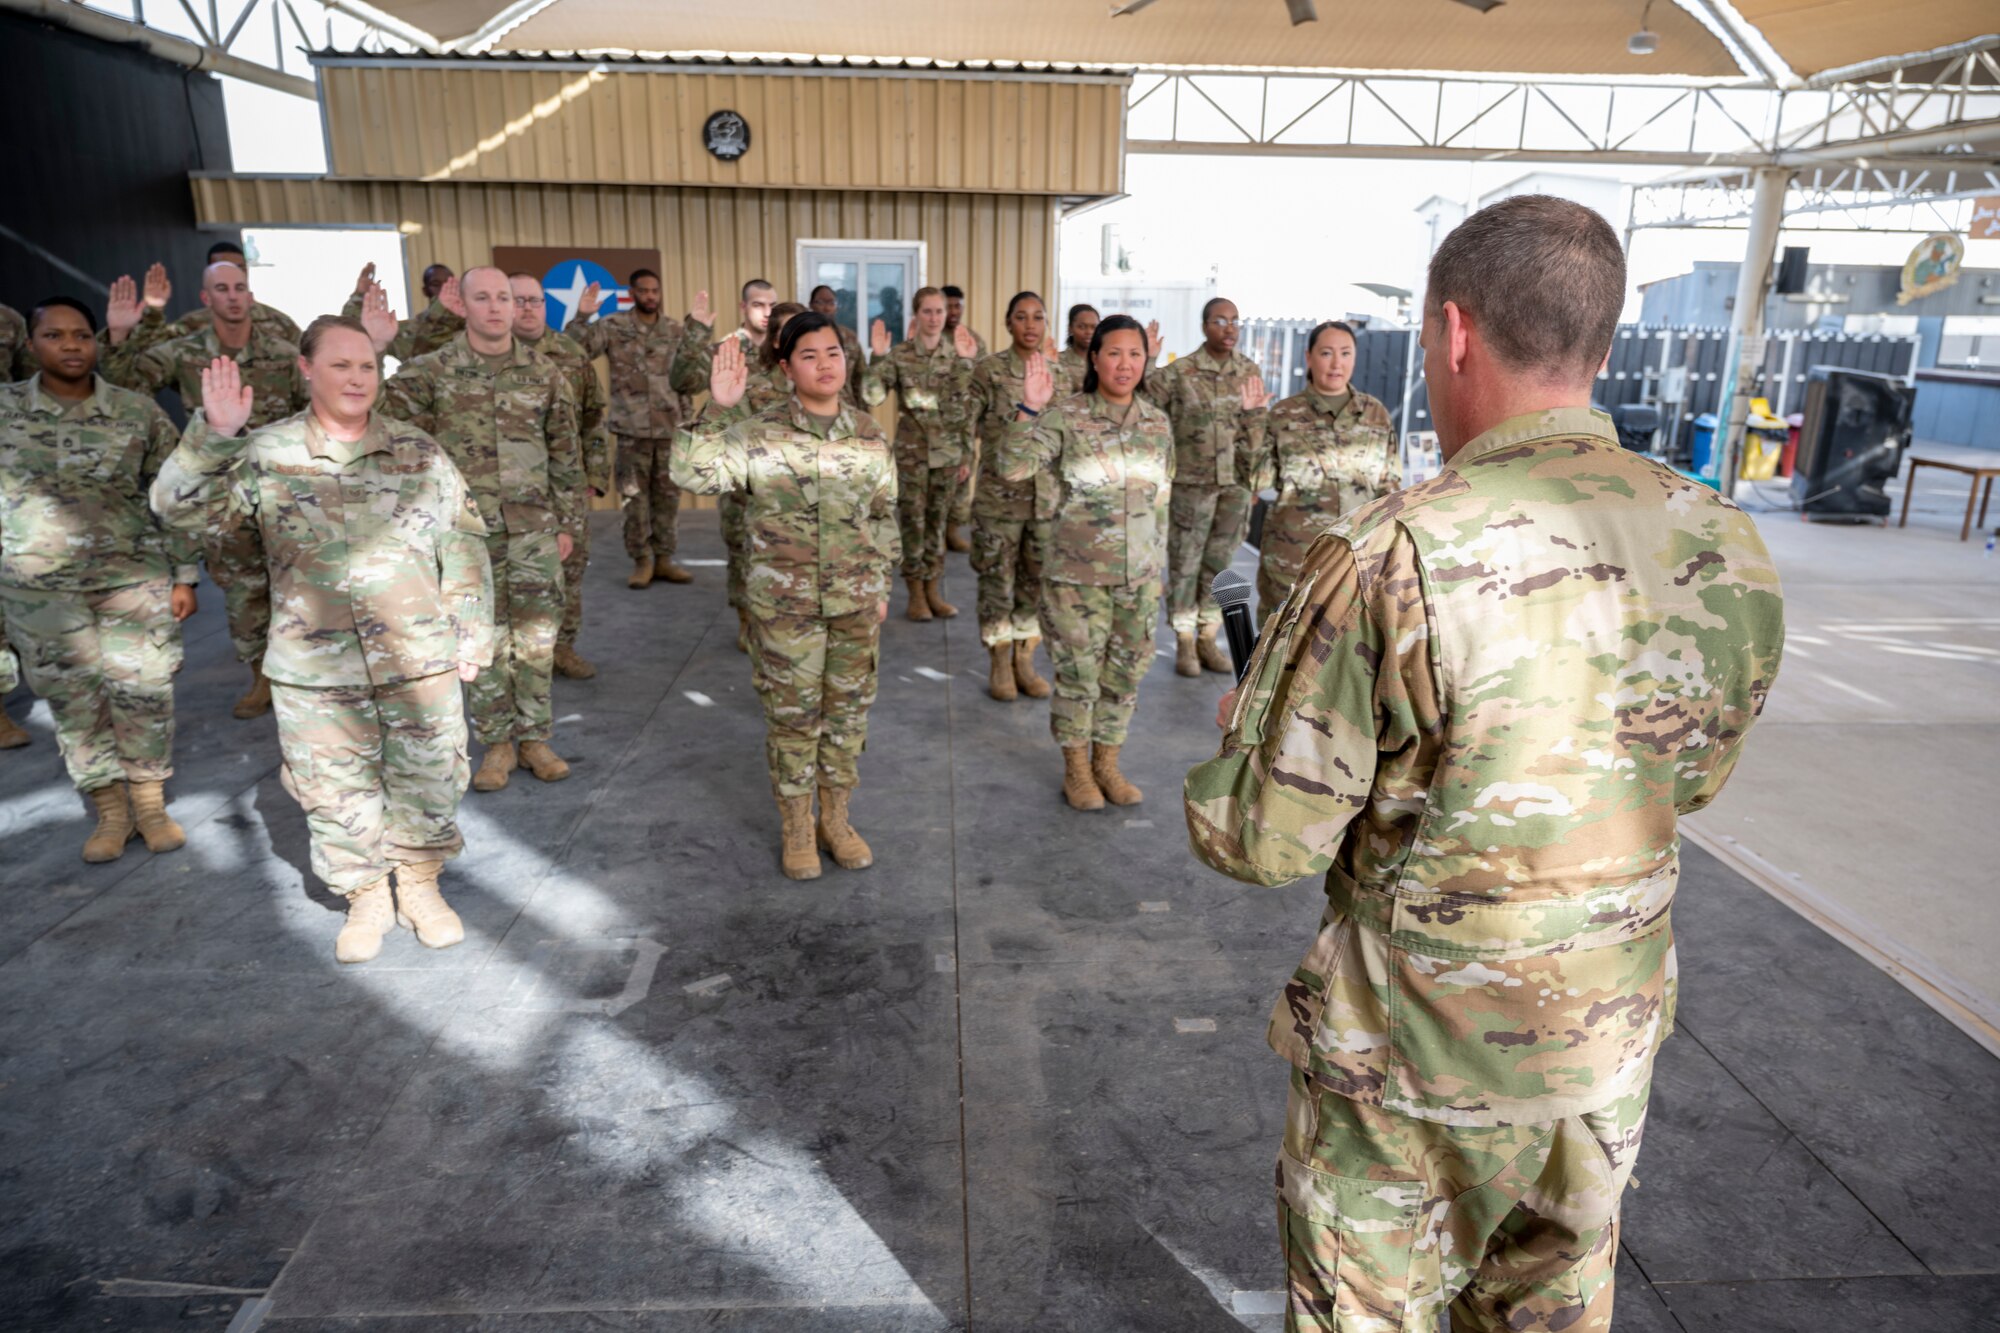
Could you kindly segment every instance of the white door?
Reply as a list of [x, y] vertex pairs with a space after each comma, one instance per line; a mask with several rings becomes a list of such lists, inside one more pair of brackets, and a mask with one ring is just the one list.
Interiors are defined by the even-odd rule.
[[822, 284], [833, 288], [837, 302], [836, 321], [856, 332], [864, 348], [868, 345], [871, 323], [879, 318], [886, 325], [892, 342], [906, 338], [911, 294], [924, 284], [925, 244], [920, 241], [846, 241], [834, 239], [810, 239], [797, 242], [798, 278], [797, 301], [807, 303], [813, 290]]

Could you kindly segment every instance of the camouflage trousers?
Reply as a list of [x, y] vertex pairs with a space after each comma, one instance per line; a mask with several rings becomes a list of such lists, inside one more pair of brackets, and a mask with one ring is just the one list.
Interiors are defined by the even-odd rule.
[[254, 522], [237, 523], [219, 518], [219, 523], [203, 535], [204, 555], [209, 575], [222, 594], [231, 640], [239, 662], [260, 662], [266, 650], [272, 618], [270, 580], [261, 535]]
[[982, 514], [974, 516], [970, 561], [977, 576], [977, 612], [982, 643], [987, 646], [1041, 636], [1039, 619], [1042, 590], [1042, 556], [1046, 525], [1030, 519], [1001, 518]]
[[767, 725], [767, 759], [774, 791], [781, 796], [809, 795], [815, 787], [850, 788], [858, 785], [858, 760], [865, 747], [868, 712], [877, 694], [880, 623], [875, 607], [838, 617], [784, 615], [753, 610], [750, 617], [754, 683], [762, 703]]
[[975, 434], [965, 441], [962, 456], [968, 467], [966, 481], [955, 483], [953, 499], [949, 513], [949, 521], [952, 526], [966, 526], [974, 521], [973, 508], [978, 486], [982, 445], [980, 438]]
[[1527, 1329], [1603, 1333], [1610, 1329], [1620, 1202], [1639, 1150], [1649, 1088], [1646, 1084], [1599, 1111], [1550, 1123], [1494, 1127], [1457, 1126], [1410, 1118], [1320, 1088], [1294, 1068], [1277, 1180], [1279, 1225], [1287, 1272], [1287, 1329], [1334, 1333], [1433, 1333], [1447, 1308], [1454, 1333], [1516, 1333]]
[[1105, 587], [1056, 582], [1043, 583], [1041, 622], [1054, 671], [1050, 731], [1064, 748], [1093, 744], [1122, 745], [1125, 741], [1141, 683], [1152, 662], [1160, 589], [1154, 581], [1127, 587]]
[[564, 608], [557, 637], [557, 644], [573, 647], [581, 626], [584, 576], [589, 560], [590, 526], [587, 493], [578, 500], [583, 507], [583, 517], [570, 532], [573, 542], [571, 556], [561, 562], [563, 581]]
[[1227, 567], [1246, 537], [1253, 498], [1247, 487], [1175, 482], [1171, 490], [1168, 541], [1167, 609], [1170, 624], [1177, 633], [1194, 633], [1200, 628], [1220, 625], [1221, 612], [1208, 588], [1214, 576]]
[[1289, 594], [1303, 566], [1306, 553], [1317, 537], [1337, 521], [1339, 513], [1280, 504], [1267, 509], [1262, 530], [1257, 578], [1258, 614], [1260, 621], [1274, 613]]
[[728, 605], [739, 610], [747, 609], [747, 579], [749, 552], [748, 511], [748, 496], [746, 491], [736, 490], [721, 494], [718, 504], [721, 535], [727, 552], [727, 575]]
[[86, 793], [119, 781], [162, 781], [170, 776], [174, 733], [173, 676], [183, 661], [181, 636], [170, 610], [170, 580], [165, 575], [117, 588], [79, 592], [0, 587], [7, 639], [18, 653], [27, 684], [51, 706], [59, 747], [72, 783]]
[[669, 475], [670, 438], [654, 439], [616, 435], [616, 483], [624, 514], [624, 543], [628, 556], [635, 560], [650, 556], [671, 558], [677, 549], [677, 516], [682, 494]]
[[271, 683], [282, 757], [281, 783], [307, 815], [312, 870], [337, 893], [348, 894], [373, 883], [397, 865], [453, 858], [463, 849], [455, 816], [470, 778], [464, 710], [456, 671], [386, 685], [311, 687]]
[[904, 454], [897, 457], [898, 481], [897, 513], [903, 553], [902, 573], [905, 578], [934, 579], [942, 576], [945, 530], [955, 484], [956, 467], [931, 467], [921, 454]]
[[564, 609], [563, 572], [555, 533], [490, 533], [486, 539], [493, 573], [495, 638], [494, 661], [466, 688], [474, 731], [481, 743], [489, 745], [518, 740], [547, 740], [552, 734], [551, 688], [555, 642]]

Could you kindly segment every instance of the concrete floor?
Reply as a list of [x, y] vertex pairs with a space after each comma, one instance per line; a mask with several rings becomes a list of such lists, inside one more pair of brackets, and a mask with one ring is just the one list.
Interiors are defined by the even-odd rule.
[[[228, 718], [240, 680], [211, 588], [190, 631], [173, 799], [189, 848], [84, 866], [85, 807], [62, 779], [44, 707], [10, 699], [37, 742], [0, 760], [0, 1328], [319, 1333], [566, 1333], [570, 1330], [1271, 1330], [1280, 1325], [1270, 1181], [1286, 1073], [1262, 1043], [1265, 1014], [1318, 920], [1317, 887], [1256, 891], [1206, 873], [1187, 854], [1176, 792], [1186, 766], [1211, 752], [1218, 678], [1182, 681], [1160, 660], [1147, 682], [1128, 768], [1149, 793], [1140, 809], [1079, 816], [1061, 806], [1044, 705], [990, 702], [971, 616], [923, 627], [892, 617], [858, 814], [879, 865], [800, 886], [779, 877], [758, 712], [712, 563], [692, 587], [626, 591], [613, 516], [600, 516], [583, 647], [602, 668], [594, 682], [558, 682], [559, 745], [575, 776], [466, 800], [467, 855], [446, 876], [469, 939], [435, 954], [398, 932], [375, 964], [342, 970], [330, 959], [338, 906], [309, 879], [303, 818], [278, 786], [272, 724]], [[1664, 1051], [1621, 1260], [1620, 1330], [1989, 1329], [2000, 1298], [1999, 1062], [1884, 974], [1698, 848], [1689, 850], [1681, 903], [1683, 1025]], [[687, 517], [684, 555], [718, 559], [712, 513]], [[1769, 764], [1742, 773], [1723, 810], [1784, 775]], [[953, 556], [946, 588], [969, 611], [971, 576]], [[1779, 749], [1780, 724], [1750, 747]]]

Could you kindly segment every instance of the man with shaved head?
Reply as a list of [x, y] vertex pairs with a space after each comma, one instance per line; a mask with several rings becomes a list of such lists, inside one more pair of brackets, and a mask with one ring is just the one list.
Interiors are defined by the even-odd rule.
[[[569, 369], [515, 337], [515, 290], [507, 274], [493, 266], [474, 266], [457, 281], [466, 327], [438, 350], [406, 362], [383, 387], [381, 410], [432, 435], [463, 475], [484, 523], [493, 579], [494, 660], [467, 688], [475, 733], [486, 749], [472, 786], [483, 793], [501, 789], [520, 765], [547, 783], [568, 777], [569, 767], [552, 749], [551, 686], [555, 645], [564, 610], [563, 562], [572, 554], [585, 481], [580, 449], [578, 405]], [[372, 284], [364, 296], [362, 319], [380, 353], [397, 337], [397, 324], [380, 287]]]
[[[202, 406], [201, 372], [220, 356], [235, 360], [242, 382], [251, 386], [256, 397], [250, 429], [302, 412], [309, 402], [296, 344], [257, 324], [247, 272], [240, 264], [226, 259], [211, 264], [203, 271], [200, 298], [209, 322], [205, 329], [148, 346], [133, 334], [142, 321], [145, 302], [130, 275], [114, 281], [106, 316], [108, 352], [99, 371], [110, 382], [151, 396], [163, 388], [175, 389], [189, 414]], [[233, 647], [253, 673], [251, 686], [232, 711], [240, 719], [254, 718], [270, 710], [270, 690], [261, 668], [271, 624], [270, 586], [261, 541], [254, 526], [232, 521], [204, 534], [204, 556], [210, 575], [223, 593]]]
[[[163, 264], [156, 262], [148, 268], [143, 284], [144, 312], [139, 326], [131, 335], [141, 349], [207, 329], [213, 317], [205, 304], [199, 305], [170, 323], [163, 314], [173, 289]], [[250, 316], [253, 323], [287, 342], [297, 344], [301, 335], [299, 325], [283, 312], [253, 299]], [[220, 262], [233, 263], [248, 273], [249, 263], [243, 246], [239, 241], [223, 240], [209, 247], [206, 263], [210, 265]]]

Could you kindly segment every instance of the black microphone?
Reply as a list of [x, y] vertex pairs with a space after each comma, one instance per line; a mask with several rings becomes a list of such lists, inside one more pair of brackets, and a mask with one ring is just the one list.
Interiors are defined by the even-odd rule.
[[1257, 637], [1250, 610], [1253, 586], [1249, 579], [1232, 569], [1225, 569], [1216, 575], [1211, 584], [1211, 593], [1219, 605], [1236, 679], [1239, 685], [1248, 668]]

